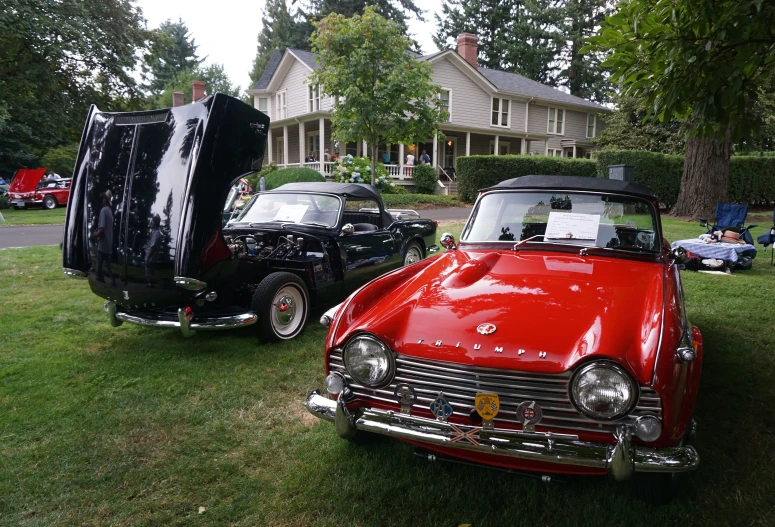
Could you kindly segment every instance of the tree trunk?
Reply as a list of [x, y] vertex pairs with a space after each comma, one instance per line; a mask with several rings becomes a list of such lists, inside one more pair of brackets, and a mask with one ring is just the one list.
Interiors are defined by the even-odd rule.
[[728, 201], [729, 173], [729, 164], [731, 152], [733, 125], [729, 125], [720, 143], [717, 136], [712, 138], [693, 138], [687, 141], [685, 155], [683, 175], [678, 199], [671, 211], [671, 216], [687, 216], [694, 220], [702, 217], [710, 219], [714, 216], [716, 203]]
[[376, 139], [372, 138], [371, 145], [370, 143], [371, 151], [371, 185], [376, 187], [376, 180], [375, 176], [376, 168], [377, 150], [377, 146]]

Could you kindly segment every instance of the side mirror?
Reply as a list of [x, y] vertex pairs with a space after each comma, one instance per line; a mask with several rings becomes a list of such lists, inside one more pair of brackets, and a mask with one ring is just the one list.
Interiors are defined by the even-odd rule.
[[447, 249], [447, 250], [451, 250], [456, 249], [456, 245], [454, 237], [452, 234], [447, 232], [442, 234], [440, 241], [441, 245]]
[[355, 228], [354, 227], [351, 223], [348, 223], [343, 226], [341, 230], [342, 234], [351, 234], [355, 232]]
[[670, 255], [672, 263], [675, 263], [681, 265], [685, 263], [688, 258], [687, 251], [682, 247], [677, 247], [671, 250]]

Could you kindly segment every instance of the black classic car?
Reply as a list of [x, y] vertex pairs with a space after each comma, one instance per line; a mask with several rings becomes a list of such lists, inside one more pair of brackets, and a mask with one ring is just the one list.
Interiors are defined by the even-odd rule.
[[231, 97], [219, 94], [185, 106], [151, 112], [105, 113], [92, 106], [83, 134], [67, 214], [62, 264], [66, 275], [88, 279], [92, 292], [106, 299], [105, 309], [113, 327], [126, 322], [159, 327], [178, 327], [186, 337], [198, 330], [216, 330], [254, 325], [263, 341], [291, 339], [301, 332], [311, 310], [329, 308], [378, 275], [418, 260], [435, 250], [436, 223], [406, 211], [387, 211], [378, 191], [369, 185], [328, 183], [293, 183], [253, 196], [240, 215], [223, 226], [223, 209], [231, 188], [241, 177], [260, 169], [269, 123], [268, 116]]

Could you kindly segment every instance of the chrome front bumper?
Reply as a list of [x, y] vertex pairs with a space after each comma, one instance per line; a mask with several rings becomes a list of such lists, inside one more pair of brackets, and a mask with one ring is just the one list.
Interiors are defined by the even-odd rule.
[[235, 315], [216, 317], [203, 317], [195, 318], [189, 308], [179, 308], [177, 314], [178, 320], [144, 317], [139, 315], [118, 311], [115, 302], [106, 301], [104, 307], [111, 325], [115, 327], [119, 326], [125, 322], [146, 326], [166, 328], [179, 328], [184, 337], [190, 337], [198, 330], [218, 330], [231, 329], [253, 325], [257, 322], [258, 316], [252, 311]]
[[604, 469], [618, 481], [627, 480], [634, 472], [682, 472], [697, 469], [700, 457], [692, 446], [673, 447], [659, 450], [631, 445], [629, 431], [622, 429], [617, 432], [617, 443], [614, 445], [581, 441], [573, 435], [498, 429], [487, 430], [379, 409], [367, 409], [357, 415], [350, 412], [344, 405], [314, 391], [307, 396], [305, 406], [314, 416], [335, 423], [337, 432], [341, 437], [349, 438], [359, 429], [400, 439], [416, 441], [438, 446], [535, 461], [574, 466]]

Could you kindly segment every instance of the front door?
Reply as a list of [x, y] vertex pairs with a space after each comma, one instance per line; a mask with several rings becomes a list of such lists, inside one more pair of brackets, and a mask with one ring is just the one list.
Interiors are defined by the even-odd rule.
[[346, 234], [339, 238], [346, 255], [346, 261], [344, 267], [344, 275], [345, 287], [346, 291], [352, 291], [383, 274], [397, 267], [400, 263], [400, 257], [395, 239], [390, 232], [383, 230], [368, 232], [356, 232], [352, 234]]
[[453, 137], [447, 137], [443, 143], [443, 151], [442, 166], [444, 169], [451, 168], [455, 169], [456, 160], [457, 154], [457, 138]]

